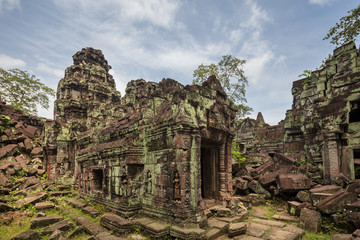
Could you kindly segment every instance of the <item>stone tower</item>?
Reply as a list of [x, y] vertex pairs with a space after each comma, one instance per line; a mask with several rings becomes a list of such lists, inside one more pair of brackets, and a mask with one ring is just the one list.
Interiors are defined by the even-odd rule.
[[115, 89], [115, 82], [112, 76], [109, 72], [111, 68], [101, 51], [88, 47], [76, 53], [73, 57], [73, 64], [65, 70], [65, 76], [59, 81], [57, 91], [57, 98], [54, 104], [54, 118], [55, 122], [48, 126], [48, 132], [46, 130], [48, 171], [51, 178], [58, 178], [64, 175], [69, 175], [71, 179], [74, 175], [76, 166], [75, 159], [76, 141], [76, 137], [83, 132], [100, 125], [105, 125], [107, 121], [111, 121], [112, 117], [113, 105], [120, 101], [121, 94]]

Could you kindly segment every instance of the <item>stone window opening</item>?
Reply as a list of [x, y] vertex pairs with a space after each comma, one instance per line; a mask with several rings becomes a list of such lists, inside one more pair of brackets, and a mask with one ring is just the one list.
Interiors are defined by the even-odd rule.
[[360, 179], [360, 149], [354, 149], [353, 155], [354, 157], [354, 165], [355, 179]]
[[98, 191], [102, 191], [103, 179], [103, 170], [101, 169], [95, 169], [92, 171], [93, 179], [93, 183], [94, 189], [92, 190]]
[[219, 158], [220, 148], [213, 144], [202, 144], [201, 149], [201, 197], [204, 199], [216, 199], [218, 195], [219, 191], [219, 181], [218, 174]]
[[358, 122], [360, 122], [360, 101], [355, 101], [357, 102], [351, 102], [351, 107], [350, 105], [351, 109], [349, 115], [349, 123]]

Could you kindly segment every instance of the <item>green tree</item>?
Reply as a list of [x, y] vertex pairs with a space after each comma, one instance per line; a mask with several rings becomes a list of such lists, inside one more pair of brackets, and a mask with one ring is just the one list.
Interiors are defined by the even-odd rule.
[[25, 71], [19, 69], [15, 69], [5, 70], [0, 67], [0, 95], [2, 100], [13, 106], [16, 110], [22, 110], [24, 114], [37, 114], [37, 104], [40, 104], [43, 108], [48, 109], [49, 107], [49, 96], [55, 96], [55, 91], [41, 83], [39, 79]]
[[345, 16], [340, 19], [340, 22], [336, 23], [336, 25], [329, 30], [329, 32], [323, 40], [331, 38], [331, 43], [337, 45], [341, 45], [348, 42], [353, 41], [354, 41], [357, 36], [359, 35], [360, 31], [360, 4], [358, 7], [349, 11], [348, 10], [349, 15]]
[[242, 68], [242, 67], [246, 62], [246, 60], [242, 60], [237, 58], [230, 55], [225, 55], [217, 64], [213, 63], [209, 65], [202, 64], [194, 71], [193, 76], [193, 84], [199, 84], [207, 80], [208, 76], [215, 75], [220, 82], [224, 90], [228, 96], [230, 100], [234, 102], [237, 109], [237, 115], [236, 119], [238, 120], [251, 112], [253, 109], [245, 105], [247, 101], [245, 96], [246, 92], [246, 86], [249, 84]]

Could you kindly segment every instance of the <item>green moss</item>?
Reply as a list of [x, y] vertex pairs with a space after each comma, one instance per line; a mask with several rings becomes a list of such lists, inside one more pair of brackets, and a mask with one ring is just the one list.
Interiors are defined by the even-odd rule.
[[312, 240], [329, 239], [331, 240], [332, 238], [332, 236], [330, 234], [316, 233], [311, 232], [307, 231], [306, 230], [304, 237], [303, 235], [302, 240]]
[[29, 219], [25, 218], [26, 219], [21, 219], [17, 221], [15, 221], [8, 225], [0, 225], [0, 233], [1, 239], [5, 240], [9, 240], [20, 233], [25, 231], [29, 231], [30, 229], [30, 223]]

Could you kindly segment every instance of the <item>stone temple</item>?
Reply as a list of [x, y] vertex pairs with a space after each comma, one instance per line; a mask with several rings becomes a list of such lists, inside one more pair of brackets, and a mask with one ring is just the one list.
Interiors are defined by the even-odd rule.
[[66, 69], [64, 78], [60, 80], [57, 90], [57, 98], [54, 105], [54, 121], [45, 124], [45, 159], [49, 178], [65, 181], [75, 181], [79, 188], [80, 193], [95, 201], [106, 205], [121, 216], [128, 216], [138, 213], [164, 218], [176, 222], [199, 223], [204, 217], [203, 211], [208, 201], [226, 204], [230, 202], [232, 194], [232, 178], [231, 145], [233, 138], [233, 125], [235, 113], [233, 104], [227, 97], [219, 82], [215, 77], [211, 77], [200, 86], [194, 85], [184, 86], [172, 79], [163, 79], [160, 83], [148, 82], [142, 79], [129, 82], [126, 89], [126, 94], [122, 97], [115, 87], [114, 79], [108, 72], [110, 68], [101, 51], [90, 48], [84, 48], [73, 56], [74, 64]]
[[244, 151], [251, 155], [258, 153], [283, 153], [299, 163], [306, 163], [311, 170], [308, 174], [311, 178], [322, 184], [333, 184], [342, 179], [348, 181], [360, 178], [360, 54], [353, 41], [334, 50], [333, 55], [326, 60], [322, 68], [313, 72], [312, 76], [293, 82], [292, 92], [293, 96], [292, 109], [287, 111], [285, 119], [275, 126], [270, 126], [265, 123], [260, 112], [256, 120], [248, 118], [244, 120], [237, 134], [239, 143]]

